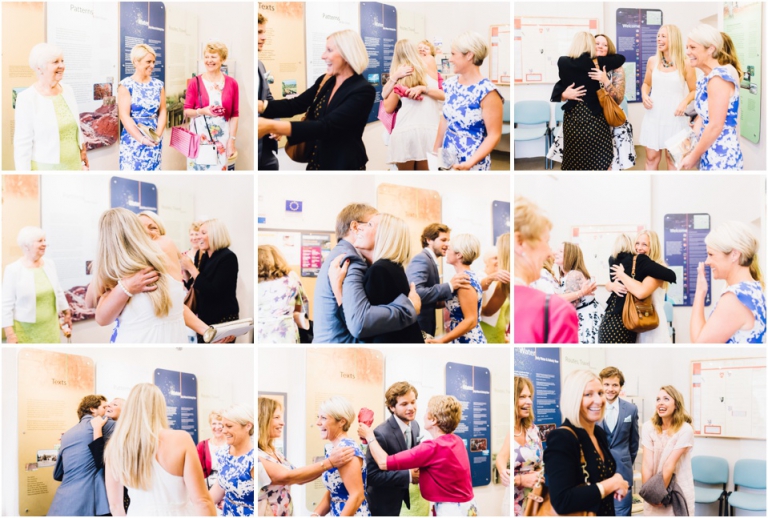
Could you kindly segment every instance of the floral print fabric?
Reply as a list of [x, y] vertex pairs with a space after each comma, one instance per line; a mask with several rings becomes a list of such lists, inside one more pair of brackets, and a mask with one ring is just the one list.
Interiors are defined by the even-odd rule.
[[719, 77], [734, 84], [734, 93], [730, 96], [724, 128], [717, 139], [701, 157], [699, 170], [743, 170], [743, 157], [739, 142], [737, 127], [740, 98], [738, 76], [731, 66], [715, 67], [707, 76], [697, 82], [695, 105], [696, 110], [703, 120], [702, 132], [697, 136], [700, 138], [709, 121], [708, 90], [707, 91], [708, 82], [714, 77]]
[[[470, 270], [465, 270], [469, 277], [471, 286], [477, 292], [478, 300], [478, 310], [477, 308], [478, 321], [477, 325], [467, 333], [455, 339], [452, 343], [487, 343], [486, 338], [482, 331], [479, 318], [482, 308], [482, 300], [483, 292], [476, 273]], [[450, 330], [455, 329], [458, 324], [464, 320], [464, 316], [460, 306], [457, 291], [453, 291], [451, 299], [446, 300], [446, 308], [449, 310], [451, 319], [450, 324]]]
[[754, 317], [755, 322], [752, 330], [739, 330], [725, 343], [765, 343], [766, 321], [766, 297], [758, 281], [751, 282], [742, 282], [735, 285], [729, 286], [725, 289], [724, 293], [732, 293], [736, 295], [739, 301], [751, 311]]
[[[227, 154], [226, 149], [229, 139], [229, 124], [224, 116], [201, 116], [194, 118], [190, 130], [201, 137], [200, 145], [206, 145], [215, 144], [218, 158], [218, 163], [215, 165], [206, 165], [198, 164], [195, 159], [188, 159], [187, 170], [227, 170]], [[198, 76], [207, 91], [209, 99], [209, 106], [222, 106], [222, 91], [218, 89], [214, 83], [206, 80], [201, 76]]]
[[254, 496], [255, 482], [251, 474], [255, 460], [252, 448], [247, 454], [240, 456], [234, 456], [229, 453], [229, 448], [220, 448], [216, 453], [221, 468], [218, 478], [219, 485], [225, 492], [223, 511], [223, 516], [254, 516]]
[[[337, 468], [333, 468], [324, 472], [322, 477], [326, 488], [330, 493], [331, 503], [330, 515], [339, 517], [349, 497], [349, 493], [344, 485], [341, 475]], [[343, 438], [336, 446], [336, 448], [350, 447], [354, 447], [354, 455], [362, 460], [362, 473], [363, 487], [366, 488], [367, 474], [364, 455], [358, 444], [349, 438]], [[365, 498], [353, 516], [371, 516], [368, 506], [368, 502]], [[331, 443], [325, 445], [325, 457], [329, 458], [331, 451], [335, 448]]]
[[[543, 449], [537, 425], [533, 425], [525, 431], [525, 445], [521, 446], [515, 439], [514, 443], [514, 476], [529, 473], [532, 471], [542, 469], [543, 456]], [[531, 489], [515, 486], [514, 487], [514, 516], [523, 516], [523, 505], [525, 497]]]
[[258, 282], [258, 297], [259, 343], [300, 343], [298, 327], [293, 319], [293, 315], [296, 305], [301, 305], [306, 315], [309, 302], [298, 276], [293, 271], [287, 276], [272, 280]]
[[[131, 77], [127, 77], [119, 83], [131, 93], [131, 118], [138, 124], [143, 124], [157, 131], [158, 115], [163, 87], [163, 81], [152, 77], [148, 83], [138, 83]], [[160, 170], [162, 150], [162, 141], [156, 146], [147, 146], [133, 138], [123, 126], [120, 139], [119, 152], [120, 170]]]
[[[443, 142], [442, 147], [452, 149], [457, 153], [459, 164], [467, 161], [480, 146], [488, 134], [482, 115], [481, 103], [485, 96], [494, 91], [498, 93], [498, 89], [485, 77], [480, 82], [470, 85], [463, 85], [458, 83], [458, 76], [454, 76], [444, 83], [445, 101], [443, 109], [443, 115], [447, 122], [447, 128]], [[489, 170], [491, 161], [489, 154], [470, 170]]]
[[[277, 516], [293, 516], [293, 506], [290, 491], [290, 485], [268, 485], [260, 489], [258, 499], [261, 503], [265, 498], [272, 511], [272, 515]], [[288, 460], [277, 452], [277, 458], [259, 449], [258, 452], [259, 459], [265, 459], [265, 462], [274, 462], [292, 470], [296, 468]]]

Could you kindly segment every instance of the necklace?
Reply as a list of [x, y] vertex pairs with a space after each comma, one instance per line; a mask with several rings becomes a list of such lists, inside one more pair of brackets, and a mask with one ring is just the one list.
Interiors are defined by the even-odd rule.
[[213, 83], [216, 90], [219, 91], [223, 90], [223, 89], [225, 82], [224, 73], [219, 73], [220, 80], [214, 80], [210, 75], [208, 79], [208, 80]]
[[518, 434], [516, 430], [514, 435], [515, 437], [519, 437], [522, 436], [523, 432], [523, 429], [521, 424], [520, 428], [520, 432]]
[[673, 66], [674, 66], [674, 62], [667, 62], [667, 61], [663, 53], [662, 53], [661, 59], [662, 57], [662, 66], [665, 68], [669, 68]]

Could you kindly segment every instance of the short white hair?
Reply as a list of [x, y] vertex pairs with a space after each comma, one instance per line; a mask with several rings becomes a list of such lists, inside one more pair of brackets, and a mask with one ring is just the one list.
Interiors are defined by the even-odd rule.
[[472, 31], [467, 31], [453, 40], [451, 47], [462, 54], [473, 53], [473, 64], [476, 66], [481, 66], [488, 53], [488, 47], [484, 39], [479, 33]]
[[63, 56], [63, 51], [58, 47], [50, 43], [39, 43], [32, 48], [29, 55], [29, 65], [36, 73], [40, 73], [46, 66], [60, 56]]
[[152, 54], [156, 59], [156, 51], [150, 46], [146, 44], [136, 44], [132, 49], [130, 54], [131, 62], [135, 65], [136, 62], [140, 61], [148, 54]]
[[45, 238], [45, 232], [41, 228], [34, 226], [27, 226], [20, 229], [20, 230], [17, 236], [17, 243], [22, 249], [27, 247], [41, 238]]
[[366, 47], [358, 33], [350, 29], [338, 31], [328, 36], [328, 39], [333, 41], [342, 57], [357, 74], [361, 74], [368, 66], [369, 58]]
[[700, 24], [688, 33], [688, 38], [701, 45], [706, 49], [714, 47], [712, 57], [716, 59], [723, 49], [724, 43], [722, 36], [718, 30], [711, 26], [706, 24]]
[[345, 398], [338, 396], [334, 396], [320, 404], [319, 412], [333, 418], [337, 422], [343, 419], [347, 422], [342, 427], [344, 432], [348, 431], [356, 416], [352, 404]]
[[[583, 397], [585, 388], [590, 381], [595, 380], [602, 386], [602, 383], [598, 375], [591, 371], [584, 369], [580, 369], [571, 372], [565, 377], [561, 391], [561, 398], [560, 402], [562, 419], [566, 419], [575, 427], [581, 428], [580, 416]], [[605, 400], [603, 400], [600, 419], [603, 419], [605, 408]]]
[[232, 421], [242, 426], [247, 426], [247, 423], [251, 425], [249, 432], [250, 436], [254, 434], [254, 412], [252, 407], [241, 404], [235, 404], [223, 410], [218, 414], [223, 418]]
[[487, 248], [486, 249], [482, 255], [482, 259], [486, 262], [495, 256], [498, 258], [498, 250], [496, 246], [491, 246]]
[[450, 245], [453, 251], [462, 256], [462, 263], [465, 265], [470, 265], [481, 255], [481, 244], [478, 238], [471, 234], [457, 234], [451, 238]]

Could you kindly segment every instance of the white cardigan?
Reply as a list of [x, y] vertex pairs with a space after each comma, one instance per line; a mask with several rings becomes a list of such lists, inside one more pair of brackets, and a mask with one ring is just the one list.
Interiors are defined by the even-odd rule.
[[[27, 323], [36, 323], [36, 294], [34, 276], [34, 269], [24, 267], [22, 258], [8, 265], [5, 269], [2, 286], [2, 327], [13, 326], [14, 320]], [[56, 298], [57, 312], [61, 312], [70, 308], [59, 281], [53, 261], [49, 259], [44, 259], [42, 268], [53, 288]]]
[[[20, 171], [31, 171], [31, 161], [49, 164], [58, 164], [60, 160], [60, 141], [59, 128], [52, 98], [41, 95], [34, 86], [30, 86], [18, 94], [16, 102], [14, 148], [15, 170]], [[82, 148], [83, 136], [80, 127], [80, 116], [73, 89], [68, 85], [61, 83], [64, 99], [69, 107], [78, 125], [78, 149]]]

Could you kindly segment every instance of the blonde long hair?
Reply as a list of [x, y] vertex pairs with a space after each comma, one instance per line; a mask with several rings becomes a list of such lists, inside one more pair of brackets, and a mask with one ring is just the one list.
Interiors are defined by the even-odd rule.
[[104, 457], [109, 474], [125, 486], [149, 491], [152, 485], [153, 462], [158, 448], [160, 430], [168, 428], [166, 413], [166, 404], [160, 389], [151, 383], [142, 383], [133, 387], [125, 404], [114, 432], [107, 445]]
[[380, 259], [387, 259], [397, 264], [402, 265], [406, 264], [409, 260], [410, 254], [410, 237], [408, 225], [404, 220], [390, 214], [382, 214], [376, 231], [373, 258], [374, 262]]
[[[499, 269], [511, 272], [510, 240], [510, 233], [508, 232], [501, 235], [497, 238], [496, 246], [498, 254]], [[506, 297], [509, 297], [510, 289], [510, 285], [508, 284], [500, 283], [499, 286], [504, 290]]]
[[[648, 236], [649, 246], [649, 252], [645, 255], [653, 261], [666, 267], [667, 265], [663, 258], [660, 240], [657, 233], [651, 230], [642, 230], [636, 235], [635, 242], [643, 235]], [[664, 281], [662, 285], [665, 292], [669, 286], [669, 282]]]
[[594, 59], [596, 56], [596, 50], [595, 37], [590, 33], [585, 31], [581, 31], [576, 33], [568, 52], [568, 56], [574, 59], [579, 58], [583, 53], [588, 52], [590, 53], [590, 58]]
[[404, 64], [413, 68], [412, 74], [399, 80], [399, 83], [408, 88], [426, 84], [427, 71], [422, 58], [418, 52], [418, 48], [416, 44], [407, 39], [403, 39], [396, 42], [390, 70], [390, 74], [394, 75], [398, 68]]
[[145, 294], [150, 297], [156, 317], [167, 316], [172, 305], [169, 290], [169, 276], [165, 261], [165, 254], [146, 232], [136, 214], [124, 208], [112, 208], [103, 213], [99, 221], [99, 231], [97, 256], [94, 267], [96, 292], [100, 295], [117, 286], [118, 280], [132, 275], [147, 267], [153, 267], [158, 273], [157, 289]]
[[[658, 30], [667, 29], [668, 51], [671, 59], [675, 65], [680, 76], [681, 80], [685, 81], [685, 59], [681, 33], [678, 27], [670, 24], [661, 26]], [[661, 70], [662, 64], [662, 53], [657, 49], [656, 55], [657, 63], [656, 68]]]

